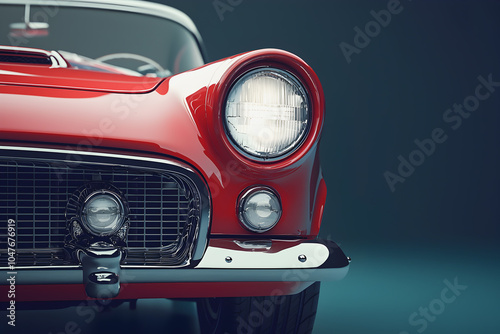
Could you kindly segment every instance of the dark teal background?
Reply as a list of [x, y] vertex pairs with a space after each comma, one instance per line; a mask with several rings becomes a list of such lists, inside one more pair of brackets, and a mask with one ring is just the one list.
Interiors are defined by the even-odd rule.
[[[447, 1], [401, 0], [401, 10], [359, 54], [352, 54], [352, 62], [348, 64], [339, 47], [340, 42], [353, 43], [355, 26], [364, 29], [365, 24], [374, 19], [369, 12], [386, 9], [389, 1], [257, 1], [253, 0], [231, 1], [240, 4], [224, 14], [221, 22], [211, 1], [198, 2], [178, 0], [166, 2], [188, 13], [199, 27], [206, 44], [210, 61], [253, 49], [273, 47], [293, 52], [310, 64], [321, 79], [326, 97], [326, 119], [321, 146], [321, 158], [328, 189], [328, 201], [322, 233], [349, 245], [367, 242], [385, 242], [430, 241], [434, 243], [453, 242], [457, 240], [494, 241], [499, 237], [499, 196], [500, 88], [479, 105], [478, 109], [455, 130], [442, 120], [443, 113], [455, 103], [461, 104], [467, 96], [473, 95], [480, 75], [486, 77], [491, 74], [494, 81], [500, 82], [500, 1]], [[416, 147], [413, 140], [429, 138], [434, 128], [442, 128], [448, 137], [403, 184], [397, 183], [395, 193], [391, 192], [382, 174], [386, 171], [397, 172], [399, 154], [407, 158]]]
[[[500, 329], [499, 253], [500, 193], [500, 87], [454, 130], [442, 119], [445, 111], [474, 93], [479, 75], [500, 82], [500, 1], [448, 1], [400, 0], [401, 12], [391, 17], [391, 22], [347, 63], [338, 44], [342, 42], [353, 44], [356, 25], [362, 29], [373, 18], [370, 12], [387, 9], [389, 1], [309, 1], [299, 0], [277, 1], [222, 1], [227, 4], [240, 4], [225, 12], [221, 21], [211, 1], [176, 1], [166, 2], [188, 13], [198, 26], [206, 43], [210, 60], [258, 48], [280, 48], [295, 53], [311, 65], [322, 81], [326, 97], [326, 119], [321, 145], [321, 159], [328, 190], [328, 195], [321, 235], [339, 242], [346, 253], [353, 258], [350, 273], [344, 281], [323, 283], [315, 333], [421, 333], [499, 333]], [[402, 183], [398, 183], [392, 193], [383, 175], [385, 171], [397, 172], [399, 154], [406, 158], [417, 148], [413, 141], [428, 139], [435, 128], [442, 128], [448, 138]], [[421, 307], [435, 306], [445, 285], [443, 280], [454, 281], [468, 288], [423, 328], [421, 323], [411, 326], [408, 318]]]
[[[500, 1], [448, 1], [400, 0], [402, 9], [380, 33], [348, 63], [339, 46], [342, 41], [353, 45], [356, 25], [362, 29], [374, 18], [369, 12], [387, 9], [388, 0], [352, 1], [265, 1], [245, 0], [223, 15], [223, 22], [217, 17], [212, 1], [194, 2], [180, 0], [167, 2], [189, 14], [198, 26], [205, 40], [210, 60], [258, 48], [281, 48], [297, 54], [312, 66], [322, 81], [326, 97], [326, 119], [321, 145], [322, 165], [328, 188], [328, 195], [321, 235], [339, 242], [344, 251], [353, 258], [349, 275], [342, 282], [323, 282], [315, 333], [453, 333], [500, 333], [499, 246], [500, 200], [500, 86], [454, 131], [443, 119], [444, 112], [475, 93], [479, 75], [500, 83]], [[386, 171], [397, 172], [400, 154], [406, 158], [417, 148], [413, 141], [428, 139], [435, 128], [442, 128], [448, 138], [402, 183], [398, 183], [392, 193], [384, 177]], [[454, 278], [467, 289], [423, 327], [420, 314], [410, 325], [409, 316], [431, 304], [436, 307], [446, 280], [453, 282]]]
[[[499, 151], [500, 87], [454, 130], [442, 118], [445, 111], [474, 93], [480, 75], [500, 82], [500, 1], [447, 1], [401, 0], [402, 12], [391, 17], [391, 22], [347, 63], [339, 47], [340, 42], [353, 43], [356, 25], [362, 29], [373, 18], [369, 13], [387, 8], [388, 0], [352, 1], [313, 1], [297, 0], [279, 1], [233, 0], [232, 11], [225, 11], [221, 21], [211, 1], [164, 1], [184, 11], [195, 21], [206, 43], [210, 61], [242, 52], [267, 47], [280, 48], [297, 54], [312, 66], [322, 81], [326, 96], [326, 119], [321, 145], [321, 159], [328, 190], [328, 195], [321, 235], [336, 241], [353, 260], [349, 275], [342, 282], [323, 282], [315, 333], [425, 333], [484, 334], [500, 332], [499, 241], [500, 155]], [[18, 312], [19, 333], [34, 319], [42, 333], [60, 334], [68, 320], [76, 322], [83, 333], [197, 333], [194, 305], [157, 300], [139, 302], [137, 311], [129, 311], [125, 305], [112, 312], [96, 312], [96, 319], [88, 324], [71, 309], [62, 311]], [[383, 175], [385, 171], [397, 172], [399, 154], [406, 158], [417, 148], [413, 140], [429, 138], [434, 128], [442, 128], [448, 138], [402, 183], [398, 183], [392, 193]], [[446, 280], [453, 282], [455, 278], [467, 288], [424, 326], [410, 324], [409, 317], [420, 309], [438, 305]]]

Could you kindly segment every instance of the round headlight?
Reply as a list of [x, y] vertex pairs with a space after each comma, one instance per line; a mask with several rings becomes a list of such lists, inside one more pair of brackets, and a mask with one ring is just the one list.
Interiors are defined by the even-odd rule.
[[280, 201], [277, 195], [276, 195], [270, 190], [266, 188], [254, 188], [245, 193], [240, 200], [239, 209], [239, 218], [245, 227], [252, 231], [261, 233], [269, 230], [275, 226], [281, 217], [282, 210]]
[[297, 148], [305, 137], [309, 126], [310, 111], [308, 98], [304, 88], [294, 76], [282, 70], [270, 68], [263, 68], [250, 71], [237, 80], [228, 94], [225, 110], [225, 127], [229, 137], [237, 149], [241, 152], [260, 159], [271, 159], [280, 157]]
[[82, 217], [85, 225], [92, 233], [100, 236], [112, 234], [119, 230], [124, 221], [124, 207], [119, 197], [113, 193], [108, 191], [103, 190], [91, 194], [85, 201], [82, 211]]

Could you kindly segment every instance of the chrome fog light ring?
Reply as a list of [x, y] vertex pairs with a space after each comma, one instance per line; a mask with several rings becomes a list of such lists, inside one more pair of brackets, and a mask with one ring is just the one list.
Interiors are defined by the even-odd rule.
[[98, 236], [107, 236], [115, 234], [123, 225], [126, 220], [126, 211], [124, 202], [119, 194], [107, 189], [100, 189], [89, 194], [82, 203], [80, 215], [84, 226], [91, 234]]
[[272, 229], [280, 220], [282, 213], [282, 206], [280, 197], [274, 190], [269, 187], [263, 186], [255, 186], [243, 192], [239, 199], [238, 208], [238, 217], [241, 224], [247, 229], [256, 233], [263, 233]]

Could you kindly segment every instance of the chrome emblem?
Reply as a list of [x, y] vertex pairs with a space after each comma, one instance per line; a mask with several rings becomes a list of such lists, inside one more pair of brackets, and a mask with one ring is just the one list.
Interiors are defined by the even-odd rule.
[[89, 275], [89, 280], [92, 282], [100, 284], [114, 284], [118, 282], [118, 277], [119, 276], [114, 273], [108, 272], [96, 272], [98, 273], [93, 273]]

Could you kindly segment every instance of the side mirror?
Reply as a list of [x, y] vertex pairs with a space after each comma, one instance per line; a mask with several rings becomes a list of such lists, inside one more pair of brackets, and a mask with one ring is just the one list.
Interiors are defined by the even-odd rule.
[[15, 23], [10, 24], [10, 36], [15, 37], [24, 37], [29, 38], [47, 36], [49, 35], [48, 27], [49, 29], [49, 24], [44, 22], [21, 22]]
[[25, 4], [24, 22], [18, 22], [10, 24], [10, 37], [22, 37], [29, 38], [47, 36], [49, 35], [49, 24], [45, 22], [30, 22], [30, 16], [31, 9], [30, 4]]

